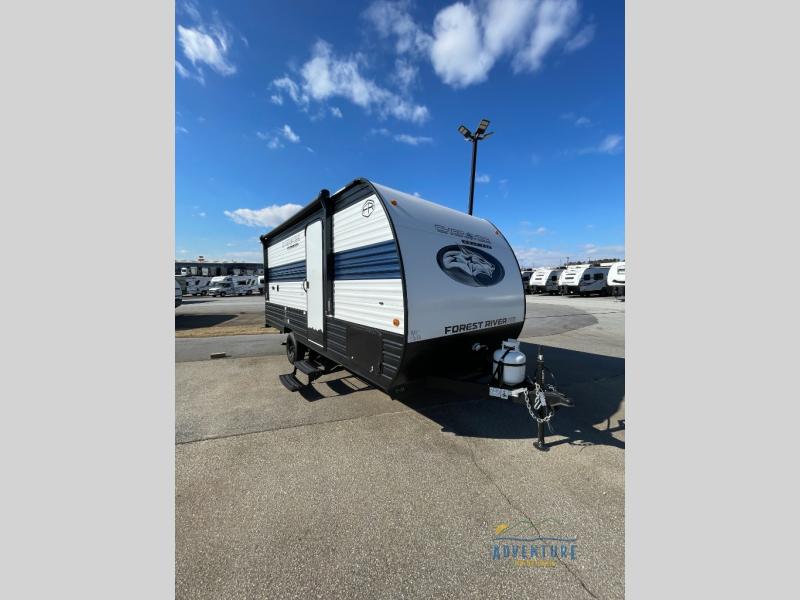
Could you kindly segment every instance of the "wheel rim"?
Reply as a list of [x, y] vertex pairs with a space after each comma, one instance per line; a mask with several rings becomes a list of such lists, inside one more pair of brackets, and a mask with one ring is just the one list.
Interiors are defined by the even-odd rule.
[[294, 363], [295, 359], [295, 346], [291, 341], [287, 341], [287, 359], [288, 357], [290, 363]]

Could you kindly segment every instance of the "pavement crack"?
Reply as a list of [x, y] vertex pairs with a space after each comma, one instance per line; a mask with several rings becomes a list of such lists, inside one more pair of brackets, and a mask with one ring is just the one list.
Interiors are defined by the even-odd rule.
[[[531, 524], [539, 537], [542, 537], [542, 533], [532, 520], [522, 508], [516, 505], [488, 472], [484, 468], [480, 466], [476, 458], [472, 442], [467, 438], [464, 439], [469, 449], [472, 461], [475, 466], [491, 484], [505, 500], [508, 505], [514, 510], [523, 515]], [[599, 597], [591, 590], [578, 573], [571, 568], [560, 556], [556, 556], [556, 559], [581, 586], [591, 597], [599, 600]]]
[[[302, 423], [278, 427], [211, 436], [174, 442], [176, 446], [180, 446], [204, 442], [249, 436], [265, 433], [308, 427], [320, 426], [332, 423], [337, 423], [377, 417], [389, 415], [394, 415], [406, 413], [416, 413], [417, 409], [407, 407], [399, 410], [383, 412], [374, 414], [360, 415], [327, 420], [313, 423]], [[425, 410], [445, 407], [458, 403], [456, 401], [428, 406]]]

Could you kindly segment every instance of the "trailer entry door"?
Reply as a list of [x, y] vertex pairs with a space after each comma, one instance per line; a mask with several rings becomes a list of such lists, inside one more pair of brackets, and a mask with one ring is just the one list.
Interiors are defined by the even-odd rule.
[[305, 283], [307, 298], [307, 325], [308, 329], [307, 336], [309, 341], [321, 346], [323, 345], [323, 331], [324, 325], [323, 304], [323, 245], [322, 222], [318, 220], [313, 222], [306, 227], [306, 267], [307, 279]]

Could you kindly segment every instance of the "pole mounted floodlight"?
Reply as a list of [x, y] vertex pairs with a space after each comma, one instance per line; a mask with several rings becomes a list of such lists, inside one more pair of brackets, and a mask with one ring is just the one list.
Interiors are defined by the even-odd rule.
[[458, 128], [459, 133], [468, 141], [472, 142], [473, 146], [471, 170], [470, 189], [468, 212], [469, 216], [473, 214], [474, 187], [477, 155], [477, 148], [478, 142], [491, 136], [494, 132], [485, 133], [490, 123], [489, 119], [482, 119], [474, 134], [466, 127], [462, 124]]

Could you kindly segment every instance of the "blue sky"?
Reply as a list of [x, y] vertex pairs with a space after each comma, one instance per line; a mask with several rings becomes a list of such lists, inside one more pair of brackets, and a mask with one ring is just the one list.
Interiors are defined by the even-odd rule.
[[494, 135], [479, 145], [474, 213], [495, 223], [508, 238], [523, 266], [544, 266], [570, 259], [624, 256], [624, 2], [616, 0], [487, 0], [471, 2], [262, 2], [178, 2], [176, 13], [176, 259], [200, 256], [225, 260], [261, 260], [259, 236], [313, 199], [322, 187], [334, 191], [359, 176], [465, 211], [469, 192], [470, 145], [456, 131], [461, 122], [473, 130], [482, 117], [490, 118]]

